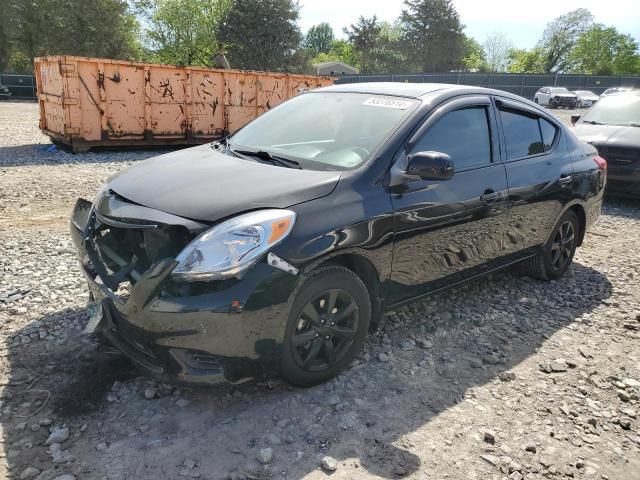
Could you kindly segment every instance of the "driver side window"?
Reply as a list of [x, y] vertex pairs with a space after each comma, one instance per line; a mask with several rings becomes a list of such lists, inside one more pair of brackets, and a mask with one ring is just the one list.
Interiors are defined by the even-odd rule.
[[414, 147], [410, 153], [414, 153], [422, 151], [435, 151], [445, 153], [450, 156], [454, 163], [456, 171], [491, 164], [491, 149], [487, 107], [481, 106], [464, 108], [447, 113], [427, 130]]

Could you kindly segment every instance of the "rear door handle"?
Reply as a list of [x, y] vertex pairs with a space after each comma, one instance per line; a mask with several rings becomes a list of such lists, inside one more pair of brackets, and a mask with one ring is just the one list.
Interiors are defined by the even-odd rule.
[[484, 202], [493, 202], [497, 200], [501, 199], [502, 195], [500, 192], [494, 192], [491, 190], [487, 190], [485, 193], [480, 196], [480, 200]]
[[572, 176], [570, 175], [564, 175], [560, 177], [558, 181], [561, 185], [567, 185], [571, 183], [572, 181]]

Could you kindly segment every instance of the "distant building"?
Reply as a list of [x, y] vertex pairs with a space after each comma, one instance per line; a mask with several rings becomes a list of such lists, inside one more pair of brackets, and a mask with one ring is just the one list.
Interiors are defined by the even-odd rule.
[[316, 70], [316, 75], [330, 75], [334, 76], [341, 75], [355, 75], [359, 73], [357, 69], [352, 66], [339, 61], [331, 61], [313, 65]]

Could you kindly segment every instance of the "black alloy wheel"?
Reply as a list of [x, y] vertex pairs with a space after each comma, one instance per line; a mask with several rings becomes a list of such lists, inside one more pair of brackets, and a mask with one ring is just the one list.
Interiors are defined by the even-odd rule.
[[574, 226], [572, 222], [567, 219], [556, 231], [551, 246], [551, 265], [554, 270], [561, 271], [566, 269], [573, 256], [575, 249], [575, 244], [576, 236]]
[[580, 224], [576, 213], [571, 210], [566, 211], [557, 223], [549, 240], [540, 254], [523, 262], [522, 266], [524, 273], [533, 277], [543, 280], [556, 280], [562, 277], [571, 264], [577, 247], [578, 239], [578, 235]]
[[300, 317], [292, 338], [292, 343], [295, 360], [300, 367], [311, 372], [320, 371], [330, 368], [342, 359], [353, 343], [357, 332], [358, 320], [358, 307], [354, 298], [346, 291], [339, 289], [331, 289], [321, 293], [303, 307]]
[[281, 363], [281, 374], [290, 383], [300, 386], [311, 386], [332, 378], [351, 363], [361, 348], [369, 328], [371, 317], [371, 303], [368, 290], [360, 278], [353, 272], [341, 266], [331, 265], [319, 269], [310, 273], [301, 286], [292, 304], [286, 328]]

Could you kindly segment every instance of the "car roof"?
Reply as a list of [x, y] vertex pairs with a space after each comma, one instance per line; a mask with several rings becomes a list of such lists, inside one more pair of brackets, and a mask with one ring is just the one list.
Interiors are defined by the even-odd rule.
[[522, 98], [504, 91], [487, 88], [453, 84], [435, 83], [412, 83], [390, 82], [366, 82], [360, 83], [339, 84], [314, 90], [312, 92], [329, 92], [352, 93], [358, 93], [374, 95], [382, 95], [399, 96], [418, 99], [435, 92], [442, 93], [461, 94], [470, 93], [499, 95], [516, 99], [523, 100]]

